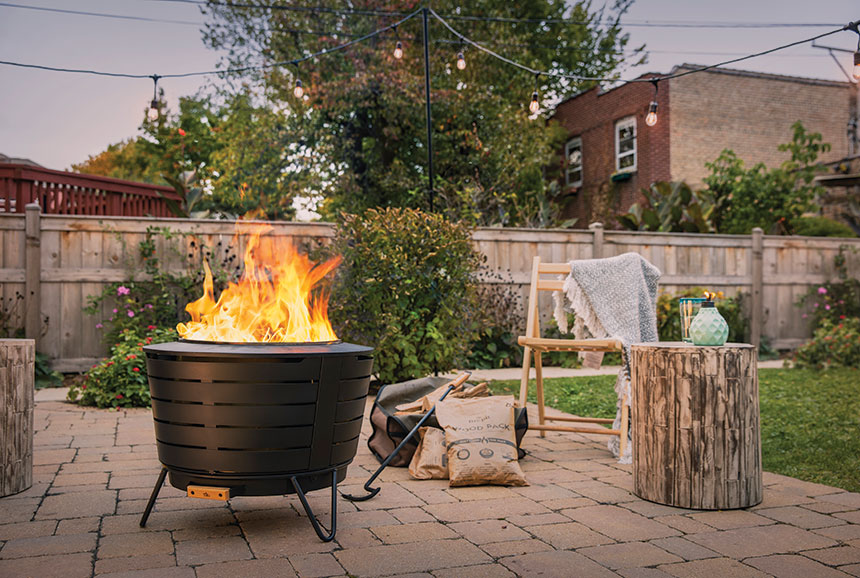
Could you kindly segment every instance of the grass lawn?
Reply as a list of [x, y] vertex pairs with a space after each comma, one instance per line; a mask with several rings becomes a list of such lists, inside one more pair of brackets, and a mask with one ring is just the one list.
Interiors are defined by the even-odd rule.
[[[764, 369], [759, 372], [763, 465], [765, 470], [809, 481], [835, 486], [860, 493], [860, 371], [851, 369], [832, 369], [826, 372], [790, 369]], [[593, 377], [545, 379], [545, 396], [547, 404], [568, 413], [600, 417], [615, 417], [614, 375]], [[493, 381], [490, 385], [494, 394], [519, 394], [519, 381]], [[533, 386], [528, 401], [535, 401]]]

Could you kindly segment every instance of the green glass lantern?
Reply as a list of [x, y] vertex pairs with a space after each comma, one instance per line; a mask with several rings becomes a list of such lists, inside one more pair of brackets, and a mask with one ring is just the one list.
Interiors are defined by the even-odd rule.
[[729, 331], [727, 323], [715, 306], [713, 301], [708, 300], [702, 302], [700, 310], [692, 322], [690, 328], [690, 336], [695, 345], [708, 346], [722, 346], [727, 340]]

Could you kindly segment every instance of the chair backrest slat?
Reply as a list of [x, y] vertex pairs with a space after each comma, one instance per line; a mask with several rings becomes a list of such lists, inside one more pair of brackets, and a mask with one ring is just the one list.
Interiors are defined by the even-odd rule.
[[563, 274], [565, 275], [570, 273], [571, 267], [570, 263], [540, 263], [539, 268], [539, 273], [544, 274]]
[[564, 280], [557, 280], [539, 279], [537, 282], [537, 289], [543, 291], [559, 291], [563, 290]]

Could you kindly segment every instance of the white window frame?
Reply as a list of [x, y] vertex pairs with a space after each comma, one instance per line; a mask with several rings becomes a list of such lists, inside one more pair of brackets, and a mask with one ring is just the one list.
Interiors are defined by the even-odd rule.
[[[580, 187], [583, 183], [583, 161], [582, 154], [583, 150], [581, 137], [575, 137], [567, 142], [565, 146], [565, 180], [566, 186], [573, 187]], [[571, 171], [570, 160], [570, 149], [578, 146], [580, 153], [580, 160], [578, 168], [579, 172], [579, 178], [575, 181], [571, 181], [570, 175]]]
[[[637, 140], [637, 124], [635, 115], [620, 119], [615, 122], [615, 167], [617, 172], [636, 172], [638, 161]], [[631, 151], [620, 152], [621, 142], [619, 136], [621, 129], [631, 127], [633, 132], [633, 147]], [[631, 156], [633, 157], [632, 165], [621, 168], [621, 159]]]

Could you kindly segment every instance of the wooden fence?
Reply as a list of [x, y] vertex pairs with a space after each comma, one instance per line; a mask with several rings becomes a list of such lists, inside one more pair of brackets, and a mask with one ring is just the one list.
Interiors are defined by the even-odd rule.
[[172, 215], [165, 198], [178, 202], [180, 198], [171, 187], [152, 185], [99, 176], [52, 170], [28, 165], [0, 164], [0, 212], [11, 213], [23, 213], [26, 204], [39, 203], [44, 214], [138, 216], [167, 217]]
[[[130, 272], [143, 270], [136, 250], [151, 226], [194, 235], [156, 236], [156, 254], [169, 269], [178, 270], [184, 268], [184, 257], [204, 244], [212, 251], [211, 261], [225, 260], [231, 252], [240, 259], [245, 237], [239, 234], [231, 250], [235, 223], [226, 221], [42, 215], [35, 205], [25, 215], [0, 215], [0, 280], [4, 326], [26, 328], [26, 336], [36, 338], [38, 350], [51, 357], [57, 370], [74, 371], [88, 367], [105, 352], [95, 325], [99, 320], [82, 312], [88, 296], [99, 294], [106, 283], [127, 280]], [[850, 275], [860, 276], [860, 240], [852, 239], [752, 236], [673, 234], [605, 231], [598, 225], [586, 230], [479, 229], [473, 236], [477, 248], [487, 257], [487, 269], [500, 273], [486, 282], [510, 284], [525, 293], [534, 254], [553, 261], [613, 256], [628, 251], [638, 252], [662, 270], [661, 289], [672, 292], [691, 286], [702, 286], [728, 293], [748, 292], [753, 343], [763, 334], [777, 348], [793, 348], [809, 336], [809, 327], [795, 303], [809, 288], [835, 278], [834, 258], [843, 244], [849, 246], [846, 256]], [[322, 244], [334, 234], [330, 224], [275, 223], [271, 235], [289, 237], [304, 247]]]

